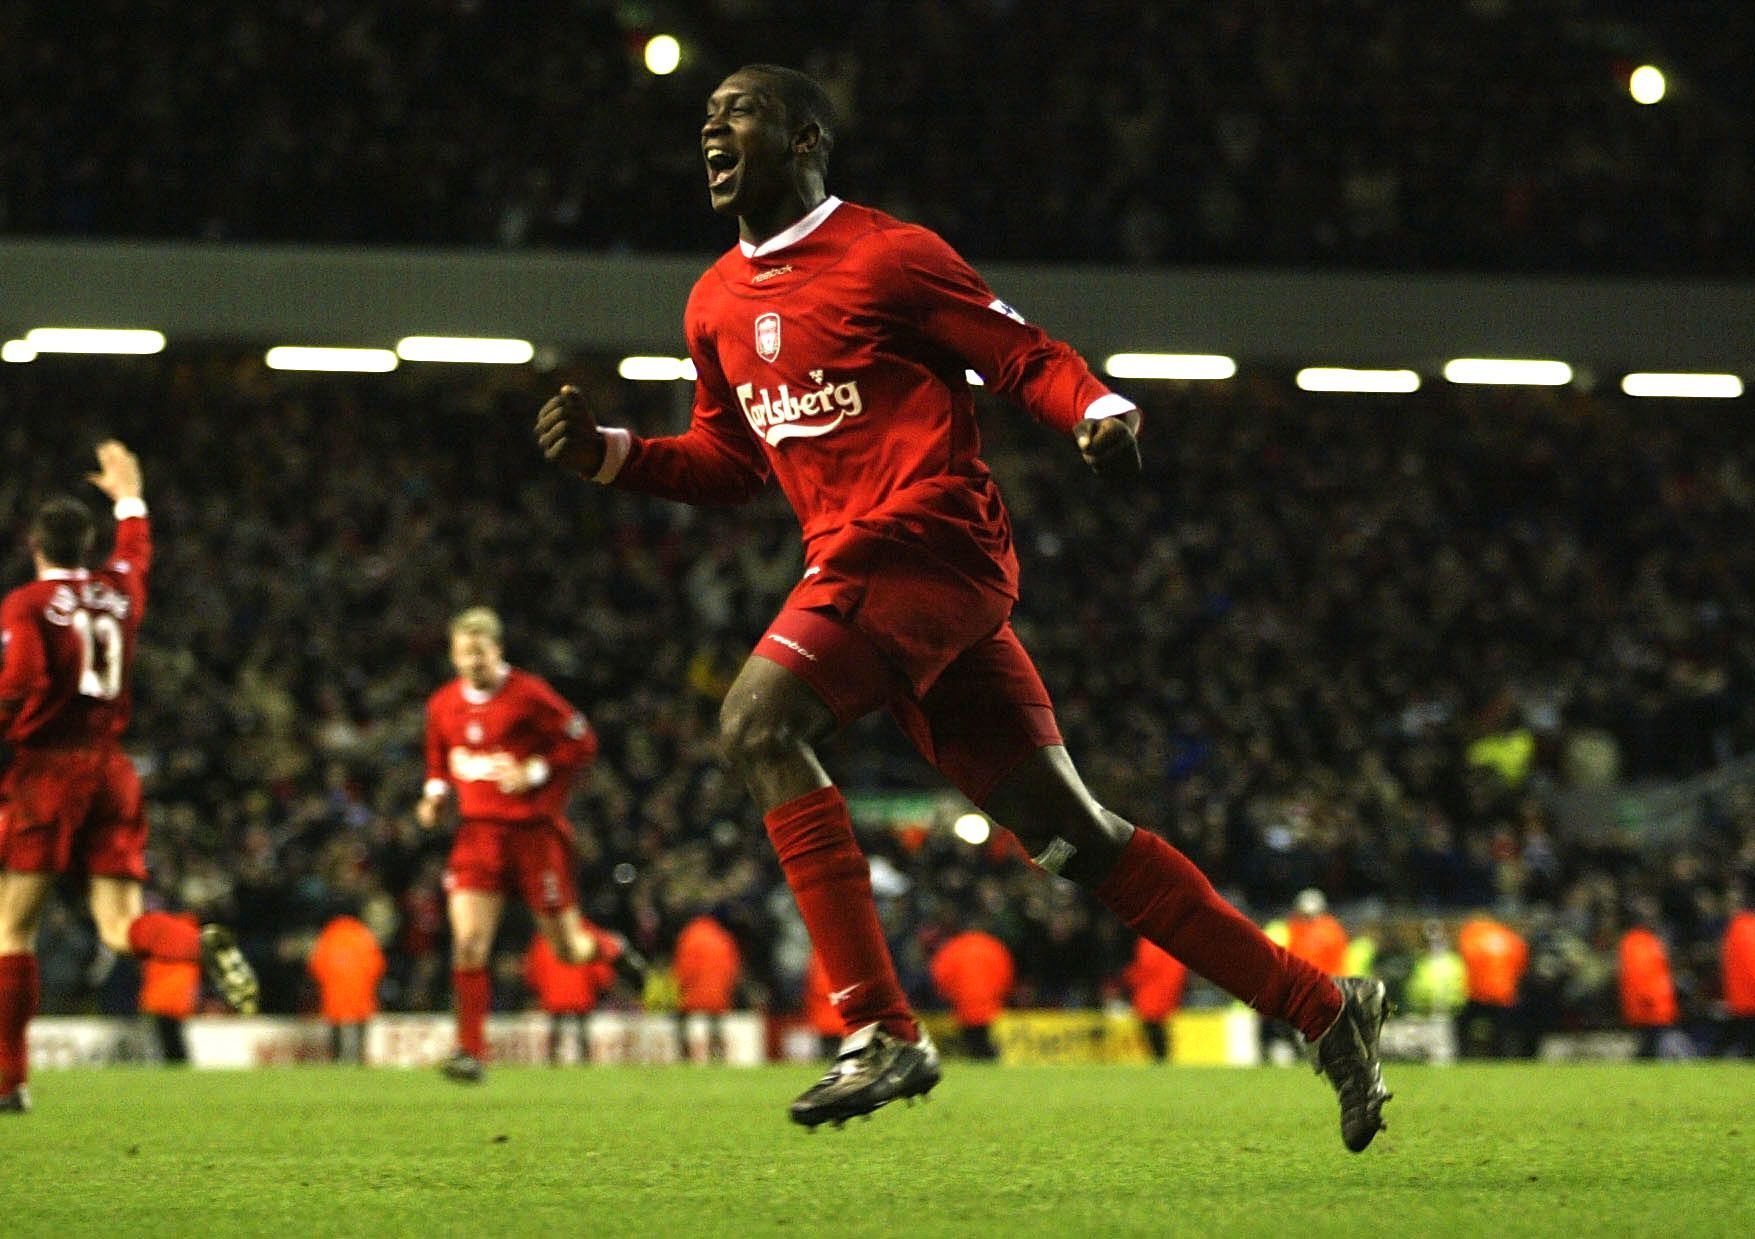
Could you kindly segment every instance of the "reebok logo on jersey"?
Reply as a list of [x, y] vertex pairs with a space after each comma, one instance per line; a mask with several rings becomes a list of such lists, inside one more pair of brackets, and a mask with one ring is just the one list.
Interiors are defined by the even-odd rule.
[[816, 655], [793, 639], [774, 633], [768, 633], [767, 637], [811, 661], [818, 661]]
[[[825, 382], [818, 389], [793, 396], [787, 384], [781, 384], [774, 393], [765, 388], [758, 390], [750, 383], [737, 385], [736, 392], [743, 412], [756, 434], [772, 447], [789, 438], [821, 436], [835, 430], [847, 418], [861, 415], [863, 404], [857, 381], [842, 383]], [[814, 420], [830, 416], [831, 420]]]

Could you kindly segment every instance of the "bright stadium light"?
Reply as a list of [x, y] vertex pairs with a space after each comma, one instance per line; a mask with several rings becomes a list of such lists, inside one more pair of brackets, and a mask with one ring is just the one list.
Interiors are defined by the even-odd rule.
[[952, 829], [957, 838], [972, 846], [979, 846], [987, 842], [991, 833], [991, 827], [987, 818], [980, 813], [970, 812], [961, 815], [954, 821]]
[[1661, 70], [1651, 65], [1642, 65], [1633, 71], [1629, 79], [1629, 91], [1634, 101], [1642, 105], [1652, 105], [1661, 101], [1665, 96], [1667, 89], [1666, 77]]
[[1442, 373], [1448, 381], [1457, 384], [1561, 386], [1570, 382], [1573, 376], [1571, 367], [1562, 362], [1549, 360], [1461, 358], [1446, 362]]
[[1295, 377], [1296, 384], [1300, 389], [1311, 392], [1358, 393], [1410, 393], [1419, 390], [1421, 380], [1415, 371], [1402, 369], [1359, 369], [1328, 367], [1311, 367], [1300, 370]]
[[1626, 395], [1638, 397], [1713, 399], [1736, 399], [1744, 393], [1744, 386], [1740, 378], [1733, 374], [1637, 372], [1624, 375], [1621, 386]]
[[618, 375], [625, 380], [647, 382], [694, 381], [697, 376], [692, 359], [666, 356], [648, 356], [636, 355], [622, 358], [618, 366]]
[[37, 353], [106, 354], [146, 355], [160, 353], [166, 346], [166, 337], [156, 330], [41, 327], [29, 331], [23, 339]]
[[470, 337], [410, 336], [398, 341], [395, 352], [401, 359], [406, 361], [517, 365], [532, 361], [535, 351], [531, 342], [517, 339]]
[[265, 364], [272, 369], [287, 371], [309, 371], [383, 373], [396, 369], [399, 363], [396, 353], [388, 349], [293, 346], [278, 346], [269, 349], [265, 355]]
[[985, 382], [984, 378], [972, 369], [965, 369], [965, 380], [971, 386], [984, 386]]
[[649, 72], [658, 76], [665, 76], [671, 74], [678, 68], [681, 58], [681, 46], [676, 38], [667, 34], [659, 34], [649, 39], [644, 46], [644, 63]]
[[1228, 356], [1203, 354], [1118, 353], [1108, 357], [1103, 364], [1107, 373], [1116, 378], [1183, 380], [1221, 380], [1231, 378], [1236, 372], [1236, 362]]
[[0, 361], [17, 364], [27, 363], [35, 360], [38, 354], [36, 349], [23, 339], [12, 339], [0, 346]]

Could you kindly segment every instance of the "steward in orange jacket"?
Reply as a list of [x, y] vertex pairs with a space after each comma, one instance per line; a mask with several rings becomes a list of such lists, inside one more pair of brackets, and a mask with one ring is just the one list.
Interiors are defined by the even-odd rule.
[[1722, 985], [1728, 1026], [1720, 1050], [1727, 1055], [1737, 1053], [1745, 1057], [1755, 1057], [1755, 911], [1745, 910], [1735, 913], [1727, 926], [1721, 946]]
[[1330, 976], [1344, 975], [1349, 938], [1344, 928], [1337, 919], [1327, 912], [1326, 898], [1318, 889], [1308, 888], [1297, 896], [1293, 914], [1287, 918], [1287, 951]]
[[330, 1026], [332, 1055], [337, 1061], [364, 1062], [365, 1027], [378, 1010], [377, 988], [385, 970], [385, 958], [373, 933], [361, 920], [348, 914], [334, 917], [320, 933], [306, 967], [317, 983], [321, 1016]]
[[[168, 1064], [182, 1064], [188, 1061], [187, 1044], [182, 1023], [195, 1012], [200, 989], [201, 967], [197, 961], [164, 960], [150, 957], [141, 960], [141, 987], [138, 1000], [138, 1010], [153, 1017], [163, 1061]], [[199, 924], [195, 916], [178, 912], [177, 918], [198, 929]]]
[[1187, 969], [1181, 962], [1146, 939], [1140, 938], [1137, 943], [1133, 960], [1122, 973], [1122, 981], [1130, 992], [1134, 1011], [1140, 1022], [1154, 1061], [1162, 1063], [1168, 1060], [1170, 1049], [1168, 1022], [1180, 1007], [1187, 979]]
[[1619, 975], [1622, 1015], [1626, 1024], [1641, 1031], [1638, 1056], [1643, 1059], [1656, 1058], [1661, 1031], [1677, 1023], [1678, 1010], [1673, 979], [1665, 946], [1655, 932], [1643, 926], [1635, 926], [1622, 936], [1619, 947]]
[[553, 1064], [561, 1063], [563, 1046], [570, 1031], [582, 1062], [590, 1058], [589, 1042], [585, 1035], [584, 1018], [596, 1005], [602, 993], [614, 984], [615, 974], [612, 964], [606, 962], [602, 951], [589, 962], [568, 963], [561, 960], [544, 934], [533, 935], [524, 957], [524, 978], [542, 1010], [551, 1016], [548, 1049], [549, 1061]]
[[998, 1051], [991, 1038], [991, 1025], [1002, 1011], [1015, 981], [1015, 965], [1010, 951], [1001, 940], [986, 932], [971, 930], [953, 936], [942, 945], [930, 962], [930, 974], [935, 987], [951, 1006], [961, 1030], [964, 1049], [971, 1058], [996, 1059]]
[[686, 1030], [687, 1016], [701, 1013], [708, 1018], [707, 1057], [720, 1060], [724, 1055], [722, 1017], [731, 1010], [741, 966], [741, 954], [733, 935], [711, 916], [703, 914], [690, 921], [678, 935], [673, 960], [673, 970], [678, 989], [680, 1014], [684, 1022], [682, 1045], [687, 1046]]

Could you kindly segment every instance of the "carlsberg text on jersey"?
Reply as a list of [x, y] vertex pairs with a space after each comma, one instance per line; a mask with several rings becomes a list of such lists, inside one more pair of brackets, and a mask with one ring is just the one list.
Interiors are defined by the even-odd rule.
[[[752, 383], [738, 384], [736, 391], [742, 411], [757, 434], [772, 446], [788, 438], [820, 436], [836, 429], [846, 417], [858, 417], [864, 408], [857, 381], [839, 383], [825, 382], [820, 388], [795, 396], [790, 393], [789, 385], [781, 384], [773, 394], [766, 388], [757, 390]], [[830, 421], [804, 421], [830, 415]]]

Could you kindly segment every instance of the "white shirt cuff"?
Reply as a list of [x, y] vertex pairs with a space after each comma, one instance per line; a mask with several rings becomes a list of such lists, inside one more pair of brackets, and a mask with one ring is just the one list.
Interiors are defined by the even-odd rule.
[[429, 798], [443, 796], [449, 789], [448, 781], [437, 778], [427, 779], [424, 785], [424, 794]]
[[1083, 416], [1087, 420], [1100, 420], [1121, 416], [1138, 408], [1133, 402], [1116, 393], [1109, 393], [1094, 400], [1085, 410]]
[[143, 499], [136, 497], [119, 499], [115, 502], [113, 510], [114, 518], [118, 521], [131, 518], [142, 518], [147, 516], [148, 509]]
[[602, 463], [592, 480], [599, 483], [610, 483], [616, 477], [631, 451], [632, 434], [625, 429], [617, 427], [603, 427], [599, 429], [604, 441], [604, 455]]
[[549, 779], [551, 771], [547, 761], [539, 756], [533, 756], [526, 761], [524, 771], [529, 787], [534, 789], [543, 786]]

